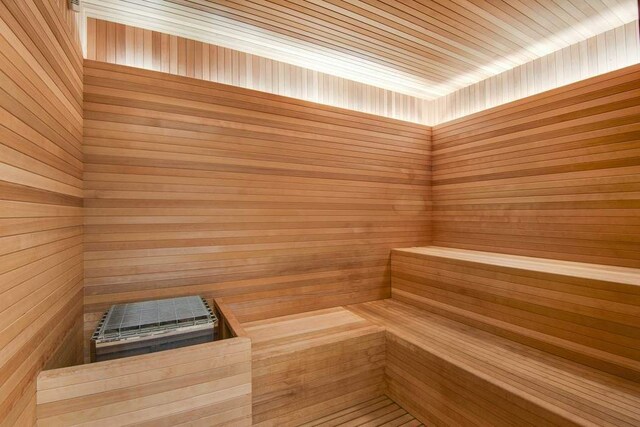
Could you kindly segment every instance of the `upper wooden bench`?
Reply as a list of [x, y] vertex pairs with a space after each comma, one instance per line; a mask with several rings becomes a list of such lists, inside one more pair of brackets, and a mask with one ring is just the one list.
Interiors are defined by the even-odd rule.
[[392, 299], [359, 304], [347, 308], [387, 329], [387, 380], [390, 396], [427, 424], [444, 425], [598, 425], [632, 426], [640, 424], [640, 289], [640, 270], [443, 248], [430, 247], [393, 250], [392, 255]]
[[392, 251], [392, 297], [395, 299], [557, 355], [636, 381], [640, 381], [640, 269], [636, 269], [463, 250], [433, 247], [401, 249]]

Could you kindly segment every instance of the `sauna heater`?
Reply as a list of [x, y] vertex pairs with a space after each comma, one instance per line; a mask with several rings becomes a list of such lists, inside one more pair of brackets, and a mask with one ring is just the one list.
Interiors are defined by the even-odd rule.
[[96, 362], [149, 353], [213, 341], [217, 320], [207, 302], [198, 295], [175, 298], [113, 305], [104, 315], [98, 325], [91, 339], [90, 345], [91, 361]]

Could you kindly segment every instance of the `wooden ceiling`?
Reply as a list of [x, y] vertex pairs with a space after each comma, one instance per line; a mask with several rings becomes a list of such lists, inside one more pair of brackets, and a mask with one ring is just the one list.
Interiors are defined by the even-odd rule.
[[426, 99], [433, 99], [595, 35], [637, 19], [637, 0], [294, 0], [83, 0], [89, 16], [181, 35], [309, 68]]

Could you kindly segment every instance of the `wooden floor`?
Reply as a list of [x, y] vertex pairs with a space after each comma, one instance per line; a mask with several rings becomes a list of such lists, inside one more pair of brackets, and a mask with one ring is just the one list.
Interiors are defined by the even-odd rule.
[[345, 427], [350, 426], [361, 426], [376, 427], [381, 426], [390, 427], [392, 426], [415, 427], [424, 425], [396, 403], [386, 396], [379, 397], [319, 419], [318, 419], [302, 425], [307, 426], [321, 426], [325, 427], [341, 426]]

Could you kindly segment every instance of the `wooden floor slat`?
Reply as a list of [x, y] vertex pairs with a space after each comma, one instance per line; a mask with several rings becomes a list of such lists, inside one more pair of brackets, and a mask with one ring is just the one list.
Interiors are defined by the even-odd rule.
[[385, 427], [410, 426], [414, 427], [423, 426], [423, 424], [387, 396], [381, 396], [324, 417], [302, 424], [302, 426], [307, 427], [321, 426], [324, 427], [353, 427], [357, 426], [361, 427], [365, 426], [370, 427]]

